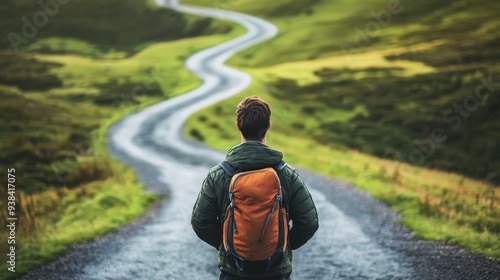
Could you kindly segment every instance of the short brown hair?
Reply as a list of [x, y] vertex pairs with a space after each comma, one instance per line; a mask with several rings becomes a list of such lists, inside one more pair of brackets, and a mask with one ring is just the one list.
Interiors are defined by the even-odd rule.
[[260, 141], [264, 138], [267, 131], [270, 125], [271, 108], [268, 103], [256, 96], [252, 96], [244, 99], [239, 103], [236, 110], [237, 124], [239, 129], [246, 140], [253, 140]]

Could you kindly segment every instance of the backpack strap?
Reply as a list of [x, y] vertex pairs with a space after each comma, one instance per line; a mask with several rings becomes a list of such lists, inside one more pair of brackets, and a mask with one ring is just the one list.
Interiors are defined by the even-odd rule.
[[227, 175], [231, 177], [235, 175], [235, 171], [233, 167], [226, 161], [224, 161], [218, 164], [218, 166], [219, 166], [224, 170]]
[[[289, 217], [288, 197], [284, 187], [281, 187], [282, 192], [283, 196], [282, 205], [286, 212], [287, 219], [288, 221], [290, 220]], [[284, 161], [283, 160], [272, 168], [275, 170], [278, 174], [278, 172], [283, 170], [288, 164]]]
[[273, 167], [273, 170], [274, 168], [276, 172], [283, 170], [288, 164], [284, 161], [282, 159], [282, 161]]
[[[220, 166], [228, 176], [226, 180], [225, 190], [226, 192], [224, 206], [220, 215], [219, 216], [219, 220], [222, 228], [222, 226], [226, 217], [225, 216], [226, 213], [225, 208], [230, 204], [229, 189], [230, 182], [232, 178], [235, 174], [235, 170], [234, 169], [226, 160], [222, 162], [217, 165]], [[222, 233], [222, 229], [221, 227], [221, 231]]]

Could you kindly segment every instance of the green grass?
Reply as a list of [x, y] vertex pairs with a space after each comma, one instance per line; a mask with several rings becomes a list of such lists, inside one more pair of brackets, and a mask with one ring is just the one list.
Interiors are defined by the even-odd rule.
[[[185, 131], [188, 136], [220, 150], [226, 150], [239, 141], [239, 135], [234, 127], [235, 107], [244, 96], [257, 95], [269, 101], [273, 108], [273, 126], [267, 143], [283, 151], [288, 162], [325, 175], [346, 180], [388, 204], [403, 215], [401, 222], [416, 232], [417, 237], [459, 244], [465, 249], [500, 259], [500, 194], [498, 190], [499, 170], [498, 98], [495, 94], [479, 105], [456, 131], [442, 119], [442, 114], [474, 93], [480, 78], [492, 74], [494, 82], [500, 70], [495, 62], [499, 56], [497, 45], [500, 22], [494, 12], [499, 5], [485, 0], [480, 3], [445, 1], [401, 2], [404, 8], [401, 13], [392, 15], [391, 23], [369, 38], [369, 43], [344, 51], [343, 44], [355, 45], [356, 26], [362, 28], [372, 20], [370, 10], [380, 11], [386, 7], [387, 1], [309, 1], [305, 0], [263, 4], [257, 1], [240, 1], [220, 2], [221, 7], [262, 16], [280, 27], [280, 33], [276, 38], [245, 51], [230, 60], [230, 64], [252, 74], [254, 81], [251, 87], [235, 97], [199, 112], [188, 120]], [[426, 157], [422, 166], [400, 162], [400, 154], [407, 158], [417, 147], [414, 140], [426, 140], [436, 127], [443, 128], [448, 138], [445, 143], [437, 145], [432, 155]], [[191, 0], [187, 2], [214, 6], [213, 1]], [[292, 5], [290, 9], [279, 9], [280, 5]]]
[[[145, 212], [148, 208], [158, 197], [152, 194], [144, 194], [144, 187], [137, 185], [135, 176], [128, 167], [118, 166], [114, 163], [111, 169], [114, 174], [132, 174], [128, 176], [114, 176], [104, 181], [94, 181], [74, 189], [62, 188], [52, 188], [42, 192], [28, 196], [23, 195], [19, 206], [30, 211], [30, 216], [25, 216], [23, 220], [30, 219], [35, 220], [31, 225], [35, 233], [28, 236], [21, 235], [16, 237], [18, 246], [16, 253], [16, 275], [19, 275], [38, 265], [44, 264], [63, 252], [72, 244], [88, 240], [113, 230], [135, 219]], [[99, 165], [110, 159], [99, 159]], [[6, 272], [6, 267], [2, 263], [2, 270]]]

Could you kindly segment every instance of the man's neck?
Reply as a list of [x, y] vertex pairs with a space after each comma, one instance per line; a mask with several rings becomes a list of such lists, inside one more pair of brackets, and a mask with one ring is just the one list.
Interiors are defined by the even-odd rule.
[[[261, 141], [257, 141], [265, 145], [267, 145], [266, 137], [264, 137]], [[241, 143], [247, 142], [249, 140], [245, 139], [242, 135], [241, 139]]]

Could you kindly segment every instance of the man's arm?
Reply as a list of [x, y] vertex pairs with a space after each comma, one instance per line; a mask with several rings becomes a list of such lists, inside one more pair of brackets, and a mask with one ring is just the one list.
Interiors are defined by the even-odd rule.
[[221, 228], [219, 220], [217, 219], [219, 214], [218, 205], [214, 183], [213, 174], [214, 173], [210, 172], [204, 181], [196, 202], [193, 208], [191, 223], [193, 229], [199, 238], [215, 248], [219, 247], [221, 240]]
[[319, 226], [317, 211], [311, 196], [305, 184], [294, 169], [291, 179], [291, 192], [289, 206], [290, 219], [293, 221], [293, 226], [289, 233], [289, 241], [291, 249], [297, 249], [306, 243], [316, 232]]

